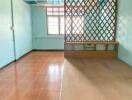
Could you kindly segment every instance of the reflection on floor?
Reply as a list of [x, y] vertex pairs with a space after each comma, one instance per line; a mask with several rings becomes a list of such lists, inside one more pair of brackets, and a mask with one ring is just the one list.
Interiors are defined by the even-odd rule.
[[0, 71], [0, 100], [59, 100], [60, 95], [61, 83], [63, 74], [64, 54], [63, 52], [33, 52], [18, 61], [1, 70]]
[[131, 67], [127, 65], [122, 62], [115, 59], [65, 59], [65, 63], [64, 74], [63, 83], [62, 87], [61, 100], [132, 100], [132, 67]]

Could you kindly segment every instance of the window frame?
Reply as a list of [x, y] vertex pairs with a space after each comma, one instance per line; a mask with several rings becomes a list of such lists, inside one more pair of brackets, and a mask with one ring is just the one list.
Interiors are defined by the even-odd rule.
[[[53, 35], [56, 36], [56, 35], [60, 36], [65, 34], [61, 34], [61, 28], [60, 30], [61, 24], [61, 17], [64, 17], [64, 15], [48, 15], [47, 12], [47, 8], [64, 8], [64, 6], [59, 7], [57, 6], [48, 6], [50, 7], [46, 7], [46, 12], [47, 26], [47, 35]], [[48, 18], [49, 16], [53, 17], [55, 17], [53, 16], [58, 17], [58, 30], [59, 34], [49, 34], [49, 27]]]

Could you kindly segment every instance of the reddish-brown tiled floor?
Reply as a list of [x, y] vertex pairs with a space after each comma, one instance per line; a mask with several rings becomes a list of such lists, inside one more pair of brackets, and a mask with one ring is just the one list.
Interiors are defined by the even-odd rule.
[[0, 71], [0, 100], [59, 100], [61, 87], [62, 77], [63, 73], [64, 59], [64, 53], [62, 52], [31, 52], [31, 53], [24, 57], [18, 61], [11, 64], [5, 68], [1, 70]]

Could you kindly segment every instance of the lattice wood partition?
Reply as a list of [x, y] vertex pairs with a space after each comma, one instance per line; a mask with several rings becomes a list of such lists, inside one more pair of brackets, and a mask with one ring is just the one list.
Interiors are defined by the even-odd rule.
[[65, 42], [114, 42], [116, 38], [116, 24], [117, 0], [65, 0]]

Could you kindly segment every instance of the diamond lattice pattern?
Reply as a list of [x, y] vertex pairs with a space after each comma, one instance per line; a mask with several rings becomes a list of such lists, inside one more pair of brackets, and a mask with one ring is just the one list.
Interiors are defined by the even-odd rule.
[[116, 18], [117, 0], [65, 0], [65, 41], [67, 42], [76, 41], [81, 42], [88, 41], [92, 42], [90, 41], [103, 41], [101, 42], [106, 41], [115, 41], [116, 27]]

